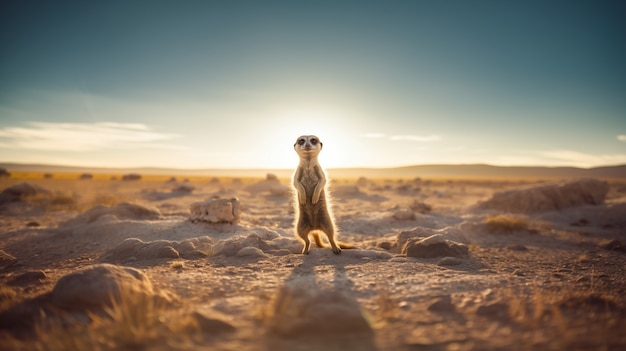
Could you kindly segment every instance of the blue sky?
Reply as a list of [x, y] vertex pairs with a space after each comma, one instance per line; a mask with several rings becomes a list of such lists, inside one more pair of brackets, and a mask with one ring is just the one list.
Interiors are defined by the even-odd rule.
[[193, 168], [292, 168], [298, 160], [291, 145], [300, 134], [317, 134], [325, 144], [320, 159], [327, 167], [392, 166], [428, 163], [485, 163], [501, 165], [569, 165], [585, 167], [626, 163], [626, 2], [620, 1], [153, 1], [54, 2], [3, 1], [0, 8], [0, 161], [95, 166], [151, 166]]

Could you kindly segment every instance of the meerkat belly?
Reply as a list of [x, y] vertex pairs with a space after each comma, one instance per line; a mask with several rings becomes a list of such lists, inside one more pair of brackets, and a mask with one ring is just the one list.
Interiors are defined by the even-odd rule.
[[300, 223], [312, 229], [320, 229], [323, 225], [328, 223], [330, 217], [327, 208], [326, 201], [324, 195], [323, 191], [317, 204], [313, 204], [310, 200], [309, 196], [306, 204], [299, 204], [299, 219]]
[[[306, 172], [310, 174], [306, 174], [301, 178], [301, 183], [305, 189], [307, 205], [312, 203], [312, 198], [314, 191], [316, 187], [319, 183], [320, 182], [320, 178], [313, 172]], [[322, 196], [320, 197], [323, 197], [323, 193], [322, 191]]]

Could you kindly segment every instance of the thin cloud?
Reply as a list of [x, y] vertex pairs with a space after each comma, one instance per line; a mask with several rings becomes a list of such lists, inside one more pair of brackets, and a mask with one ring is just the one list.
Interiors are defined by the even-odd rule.
[[427, 142], [431, 142], [438, 141], [442, 138], [440, 136], [436, 135], [421, 136], [415, 135], [394, 135], [389, 137], [389, 139], [393, 141], [406, 141]]
[[406, 141], [425, 142], [429, 142], [438, 141], [442, 138], [438, 135], [429, 135], [425, 136], [413, 135], [394, 135], [388, 136], [383, 133], [369, 133], [361, 135], [362, 137], [372, 139], [387, 139], [393, 141]]
[[171, 133], [162, 133], [153, 131], [147, 126], [143, 124], [131, 123], [102, 122], [92, 123], [62, 123], [40, 122], [28, 122], [25, 127], [8, 127], [0, 128], [0, 147], [5, 148], [53, 151], [66, 151], [83, 152], [107, 149], [119, 149], [143, 147], [166, 149], [184, 149], [184, 147], [166, 142], [181, 137], [180, 135]]
[[618, 135], [617, 138], [617, 140], [624, 142], [626, 142], [626, 135]]
[[621, 164], [626, 164], [626, 154], [590, 154], [569, 150], [545, 150], [538, 153], [543, 156], [550, 159], [555, 163], [559, 163], [565, 165], [569, 165], [583, 167], [593, 167], [610, 165]]

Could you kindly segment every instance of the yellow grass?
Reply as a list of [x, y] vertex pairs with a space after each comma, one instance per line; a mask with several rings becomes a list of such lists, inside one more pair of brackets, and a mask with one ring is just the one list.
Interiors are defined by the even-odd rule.
[[530, 228], [530, 221], [525, 217], [513, 215], [505, 214], [499, 214], [501, 215], [490, 216], [484, 221], [487, 230], [492, 233], [508, 233], [518, 231], [528, 231]]

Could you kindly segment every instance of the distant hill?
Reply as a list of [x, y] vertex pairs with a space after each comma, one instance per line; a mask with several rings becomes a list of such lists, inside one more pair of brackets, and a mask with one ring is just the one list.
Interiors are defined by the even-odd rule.
[[[332, 177], [351, 178], [365, 177], [370, 178], [469, 178], [519, 178], [552, 179], [581, 178], [587, 177], [611, 179], [626, 179], [626, 165], [620, 165], [590, 168], [560, 167], [501, 166], [497, 166], [481, 164], [471, 164], [467, 165], [420, 165], [390, 168], [343, 168], [329, 169], [328, 171]], [[280, 177], [290, 177], [294, 170], [288, 169], [177, 169], [148, 167], [144, 168], [111, 168], [77, 167], [53, 165], [6, 163], [0, 163], [0, 167], [10, 172], [74, 173], [115, 174], [135, 173], [148, 175], [197, 176], [263, 177], [268, 173], [273, 173]]]

